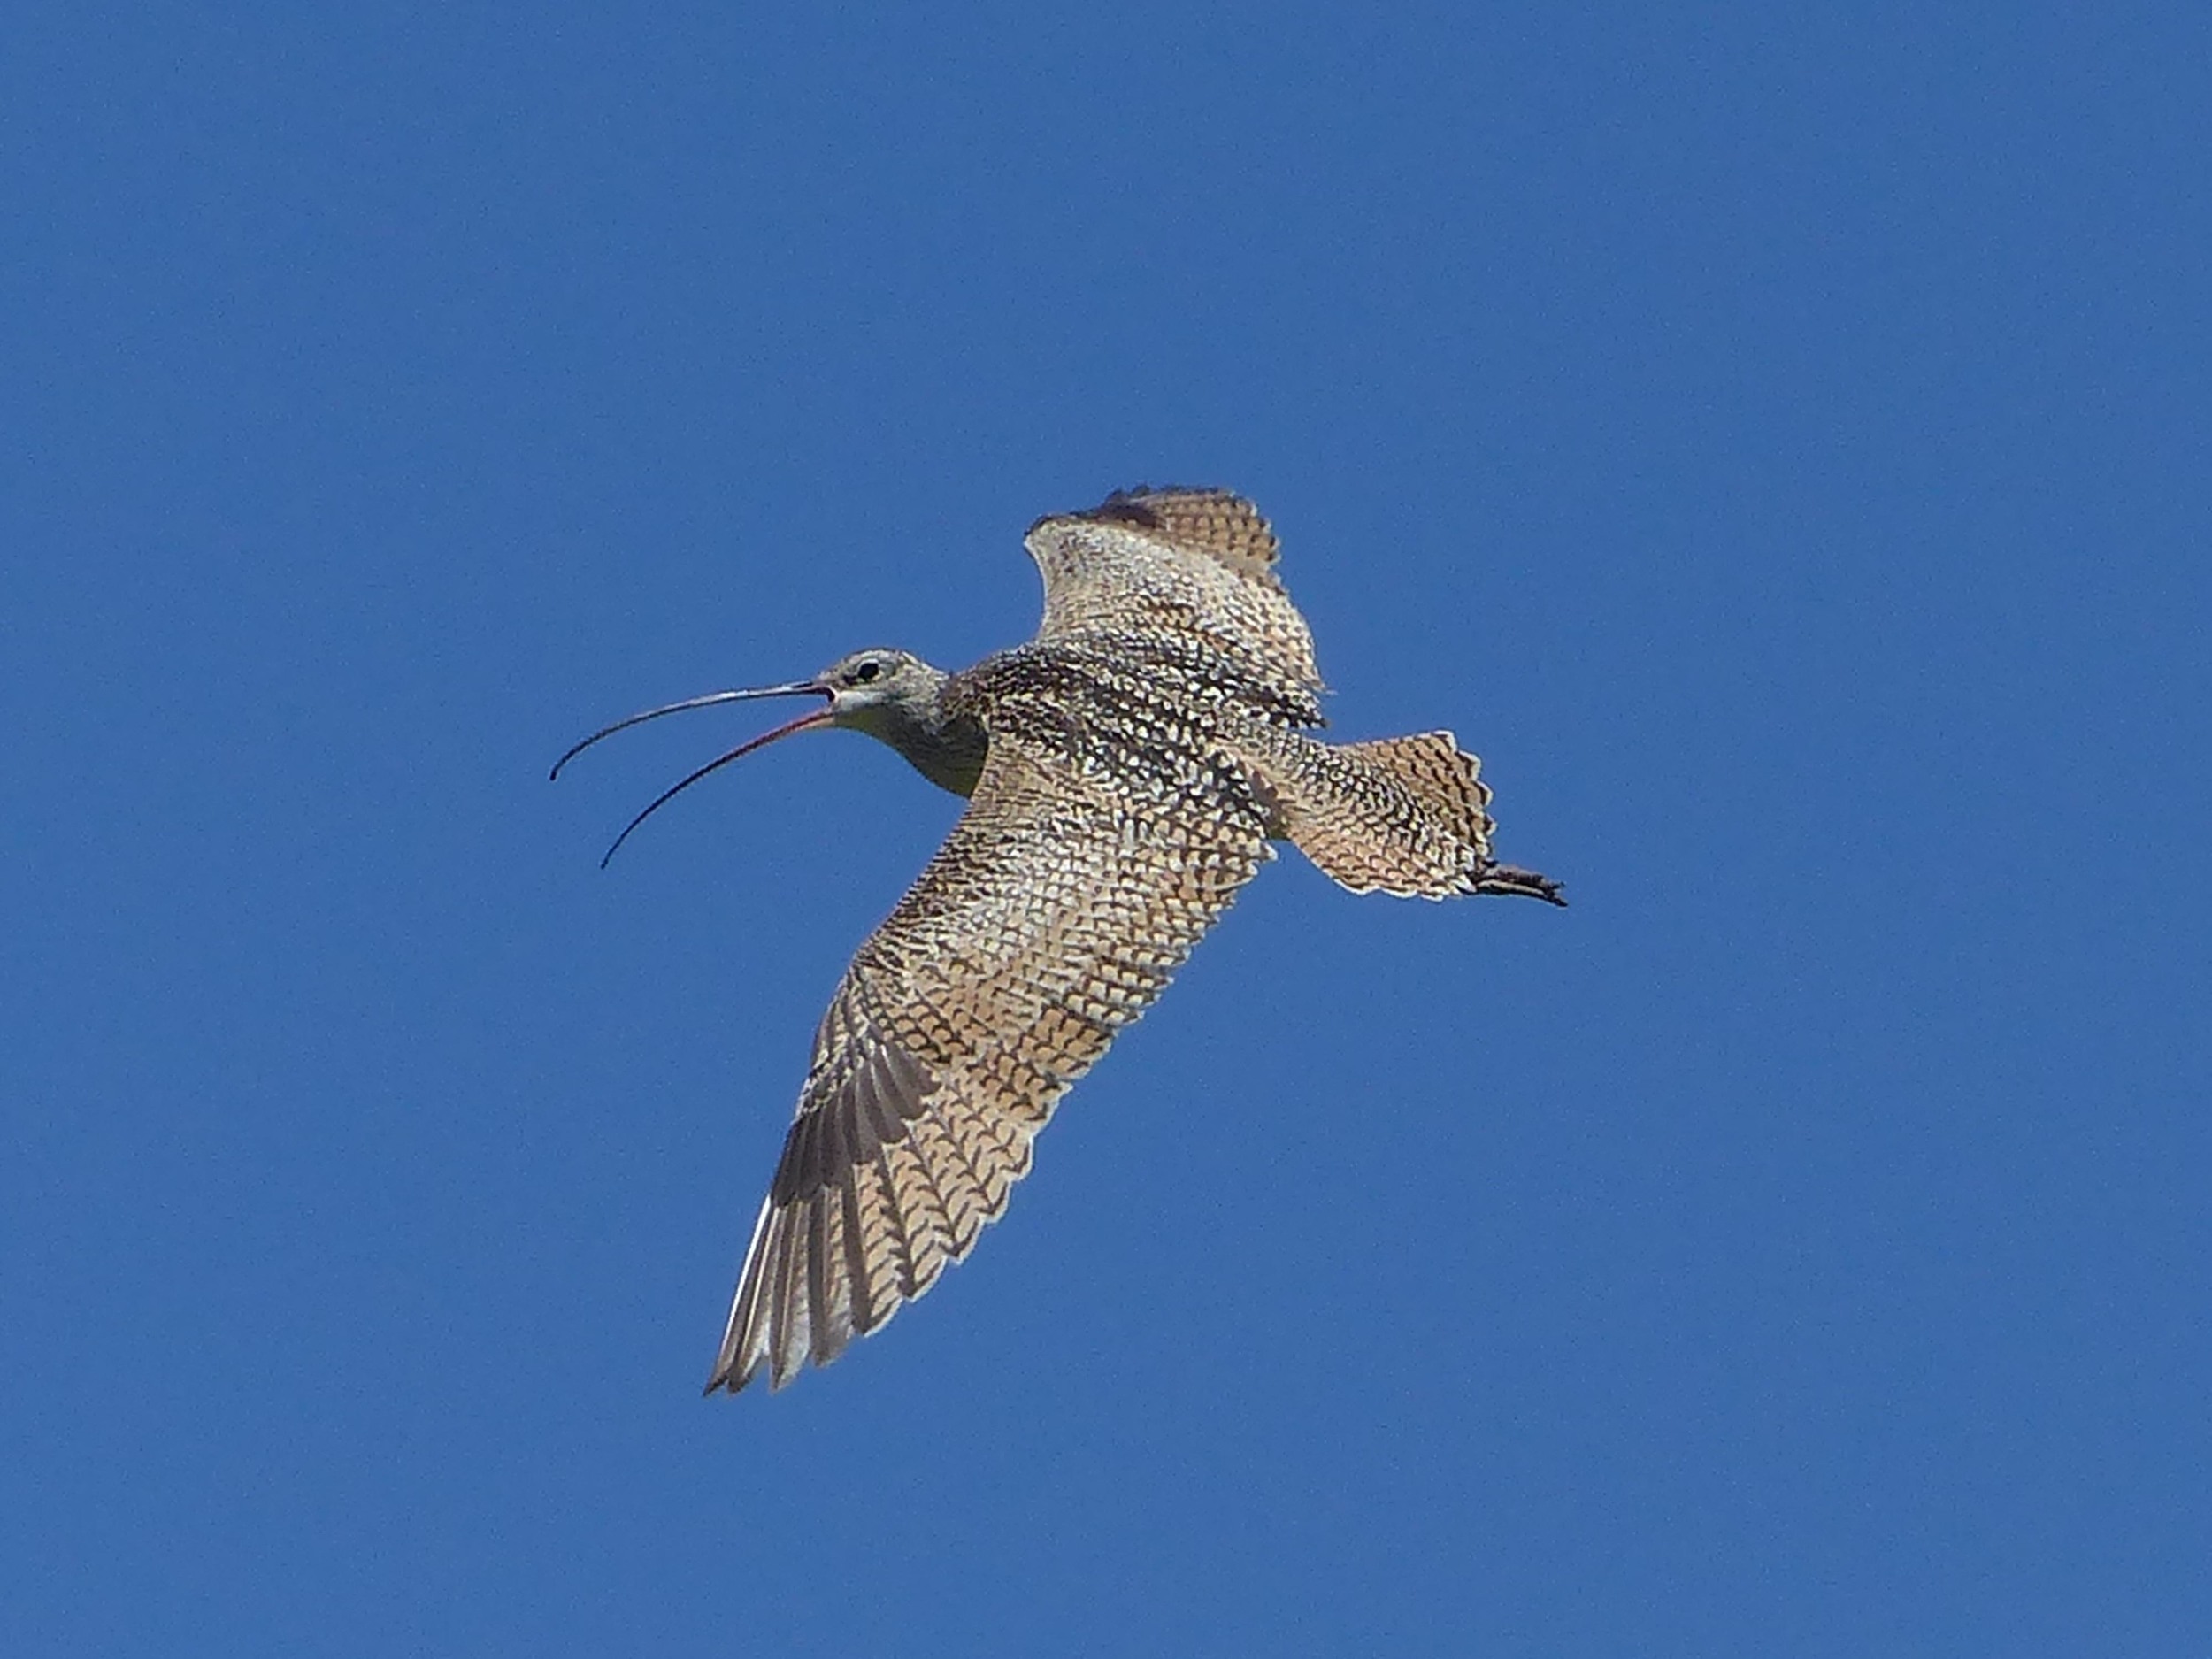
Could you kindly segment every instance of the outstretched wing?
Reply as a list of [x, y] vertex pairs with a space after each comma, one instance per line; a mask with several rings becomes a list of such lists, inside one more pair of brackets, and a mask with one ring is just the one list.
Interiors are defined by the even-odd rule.
[[1025, 542], [1044, 578], [1046, 599], [1041, 641], [1102, 634], [1125, 636], [1158, 631], [1194, 633], [1310, 705], [1321, 687], [1310, 631], [1276, 573], [1279, 548], [1269, 525], [1251, 503], [1225, 490], [1173, 488], [1118, 492], [1095, 510], [1041, 518], [1031, 527]]
[[823, 1364], [934, 1284], [948, 1263], [963, 1258], [1031, 1164], [1031, 1141], [1064, 1093], [1156, 997], [1194, 945], [1268, 856], [1259, 810], [1215, 794], [1184, 803], [1110, 788], [1010, 733], [995, 732], [976, 792], [941, 851], [848, 968], [819, 1030], [798, 1110], [754, 1233], [709, 1389], [741, 1390], [764, 1367], [780, 1387], [810, 1359]]

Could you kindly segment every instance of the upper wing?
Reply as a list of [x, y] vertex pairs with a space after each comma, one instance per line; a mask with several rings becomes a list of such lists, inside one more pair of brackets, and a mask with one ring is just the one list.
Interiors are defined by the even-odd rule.
[[856, 955], [821, 1025], [796, 1116], [752, 1239], [710, 1388], [742, 1389], [765, 1364], [779, 1387], [810, 1358], [823, 1364], [928, 1288], [1003, 1210], [1011, 1184], [1029, 1170], [1032, 1139], [1064, 1091], [1154, 999], [1197, 941], [1269, 856], [1257, 809], [1214, 796], [1180, 810], [1087, 781], [1041, 749], [997, 732], [969, 807], [913, 887]]
[[1250, 502], [1222, 489], [1142, 489], [1116, 493], [1095, 510], [1041, 518], [1031, 527], [1025, 542], [1045, 579], [1046, 603], [1040, 640], [1102, 631], [1126, 635], [1160, 629], [1194, 631], [1309, 703], [1321, 687], [1310, 632], [1276, 574], [1279, 547], [1267, 522]]

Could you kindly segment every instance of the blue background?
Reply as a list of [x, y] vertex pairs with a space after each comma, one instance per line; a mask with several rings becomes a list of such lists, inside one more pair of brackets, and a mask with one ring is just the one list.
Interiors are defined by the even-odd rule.
[[[411, 6], [19, 7], [0, 65], [0, 1646], [11, 1654], [808, 1653], [2177, 1654], [2210, 1651], [2206, 780], [2212, 22], [2200, 6]], [[894, 1328], [778, 1396], [697, 1397], [827, 991], [956, 813], [888, 752], [841, 733], [771, 749], [665, 810], [603, 876], [595, 858], [637, 805], [773, 712], [723, 709], [627, 733], [549, 787], [550, 758], [604, 719], [698, 690], [789, 678], [879, 641], [958, 666], [1034, 626], [1026, 523], [1140, 480], [1232, 484], [1274, 518], [1348, 738], [1449, 726], [1486, 758], [1505, 856], [1565, 879], [1576, 908], [1353, 900], [1291, 858], [1257, 881], [1155, 1012], [1065, 1103], [1005, 1222]]]

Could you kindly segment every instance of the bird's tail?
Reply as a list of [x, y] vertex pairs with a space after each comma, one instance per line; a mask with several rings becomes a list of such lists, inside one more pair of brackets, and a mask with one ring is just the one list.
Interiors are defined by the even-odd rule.
[[1558, 884], [1539, 875], [1497, 864], [1491, 856], [1491, 789], [1480, 780], [1479, 758], [1459, 749], [1450, 732], [1432, 733], [1337, 746], [1291, 733], [1254, 764], [1254, 777], [1274, 814], [1276, 831], [1296, 845], [1325, 874], [1351, 891], [1433, 898], [1479, 893], [1519, 894], [1563, 904]]

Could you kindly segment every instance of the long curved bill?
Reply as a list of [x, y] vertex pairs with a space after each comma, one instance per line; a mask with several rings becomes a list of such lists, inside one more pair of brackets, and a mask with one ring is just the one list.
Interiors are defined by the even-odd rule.
[[666, 715], [728, 703], [797, 695], [830, 695], [828, 688], [812, 681], [800, 681], [755, 688], [726, 690], [697, 696], [642, 711], [607, 726], [572, 746], [552, 766], [549, 777], [556, 781], [565, 766], [583, 750], [616, 733]]
[[784, 737], [828, 724], [833, 713], [826, 702], [833, 696], [828, 687], [810, 680], [755, 688], [727, 690], [702, 695], [640, 712], [608, 726], [572, 746], [554, 764], [549, 777], [557, 780], [563, 768], [584, 749], [611, 734], [662, 716], [728, 703], [787, 695], [817, 695], [826, 698], [826, 705], [738, 746], [698, 768], [664, 792], [631, 820], [600, 860], [603, 870], [628, 836], [655, 811], [679, 793], [726, 764]]

